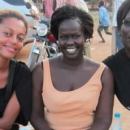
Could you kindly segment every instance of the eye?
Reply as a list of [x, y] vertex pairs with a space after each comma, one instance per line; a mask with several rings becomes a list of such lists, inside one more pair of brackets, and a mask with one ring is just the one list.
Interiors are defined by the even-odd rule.
[[129, 26], [130, 26], [130, 20], [126, 19], [123, 20], [124, 25]]
[[5, 37], [6, 36], [10, 36], [12, 34], [8, 32], [4, 32]]
[[23, 42], [24, 38], [20, 37], [18, 37], [18, 41], [21, 42]]
[[130, 21], [126, 21], [125, 24], [126, 26], [130, 26]]
[[79, 37], [79, 35], [74, 35], [73, 38], [75, 39]]
[[67, 36], [60, 36], [61, 41], [62, 40], [66, 40], [67, 38]]

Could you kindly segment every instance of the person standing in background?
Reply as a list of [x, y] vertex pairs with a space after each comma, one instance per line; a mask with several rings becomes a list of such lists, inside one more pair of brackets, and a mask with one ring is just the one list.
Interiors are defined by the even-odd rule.
[[114, 7], [113, 14], [114, 12], [113, 19], [113, 33], [115, 34], [115, 38], [114, 42], [116, 43], [118, 51], [122, 49], [124, 46], [121, 40], [119, 30], [118, 32], [117, 23], [117, 12], [119, 8], [121, 5], [125, 0], [116, 0], [112, 1], [114, 2]]
[[67, 1], [68, 0], [54, 0], [55, 6], [56, 8], [54, 9], [57, 9], [65, 5], [66, 5]]
[[[87, 5], [84, 0], [77, 0], [78, 4], [80, 9], [83, 10], [88, 13], [89, 11]], [[84, 44], [84, 53], [87, 57], [91, 57], [90, 48], [90, 44], [89, 42], [88, 44], [89, 40], [87, 41], [86, 39], [86, 42]]]
[[52, 15], [54, 11], [53, 8], [53, 0], [42, 0], [43, 4], [43, 10], [44, 14], [43, 19], [49, 22], [50, 22], [51, 18]]
[[102, 31], [104, 30], [106, 34], [111, 35], [112, 35], [112, 33], [108, 31], [108, 30], [110, 23], [109, 17], [109, 13], [105, 6], [104, 5], [104, 1], [100, 1], [99, 4], [99, 23], [98, 30], [97, 30], [99, 34], [100, 38], [101, 36], [102, 41], [99, 42], [101, 43], [105, 43], [105, 40], [102, 35], [101, 32]]
[[89, 11], [87, 5], [84, 0], [77, 0], [79, 7], [80, 8], [88, 13]]
[[74, 7], [79, 7], [78, 2], [77, 0], [54, 0], [54, 6], [56, 7], [55, 10], [63, 6], [68, 4], [69, 5], [76, 6]]
[[79, 7], [78, 2], [77, 0], [67, 0], [67, 4], [77, 7]]

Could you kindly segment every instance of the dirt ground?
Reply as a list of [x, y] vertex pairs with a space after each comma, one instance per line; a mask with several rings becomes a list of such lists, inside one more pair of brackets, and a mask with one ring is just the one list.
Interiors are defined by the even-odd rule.
[[[100, 39], [101, 40], [96, 30], [97, 30], [97, 24], [95, 24], [94, 31], [95, 29], [94, 33], [93, 38], [91, 41], [91, 58], [97, 61], [101, 61], [100, 62], [104, 59], [110, 55], [111, 55], [111, 37], [110, 35], [106, 35], [103, 31], [103, 35], [106, 41], [106, 43], [99, 43]], [[123, 107], [119, 102], [115, 96], [114, 107], [113, 113], [118, 112], [122, 113], [121, 114], [122, 124], [123, 126], [123, 130], [129, 130], [130, 128], [130, 112]], [[26, 46], [22, 49], [21, 53], [17, 56], [18, 61], [19, 60], [23, 60], [21, 61], [27, 62], [28, 56], [29, 56], [29, 52], [31, 47], [31, 44]], [[105, 110], [105, 105], [104, 108]], [[111, 28], [110, 29], [111, 31]]]

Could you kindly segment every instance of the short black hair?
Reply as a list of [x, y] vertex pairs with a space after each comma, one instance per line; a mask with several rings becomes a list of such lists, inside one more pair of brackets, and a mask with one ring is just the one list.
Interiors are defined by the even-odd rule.
[[15, 18], [22, 21], [24, 23], [26, 30], [26, 34], [27, 32], [28, 25], [23, 15], [17, 11], [6, 9], [5, 10], [1, 10], [0, 13], [0, 23], [1, 23], [7, 18]]
[[87, 39], [93, 38], [92, 37], [93, 33], [93, 29], [94, 25], [92, 17], [86, 12], [76, 7], [69, 5], [64, 5], [66, 6], [62, 6], [62, 7], [57, 9], [53, 14], [51, 20], [51, 31], [53, 35], [54, 35], [57, 40], [58, 40], [58, 34], [59, 26], [61, 23], [62, 22], [67, 19], [73, 19], [78, 18], [80, 20], [82, 28], [83, 28], [84, 34]]
[[99, 3], [99, 7], [104, 6], [104, 1], [100, 1]]
[[130, 10], [130, 0], [125, 0], [119, 8], [117, 14], [117, 20], [118, 30], [120, 31], [122, 24], [123, 21]]

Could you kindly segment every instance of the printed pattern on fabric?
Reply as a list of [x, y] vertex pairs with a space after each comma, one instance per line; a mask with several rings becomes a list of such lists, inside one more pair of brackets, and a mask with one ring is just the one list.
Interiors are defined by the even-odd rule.
[[53, 0], [42, 0], [45, 4], [45, 15], [47, 18], [51, 18], [51, 17], [53, 13]]

